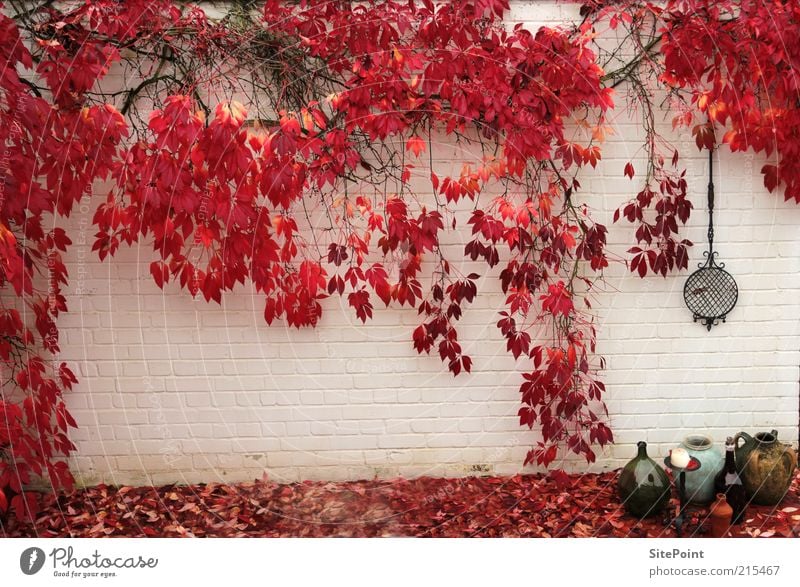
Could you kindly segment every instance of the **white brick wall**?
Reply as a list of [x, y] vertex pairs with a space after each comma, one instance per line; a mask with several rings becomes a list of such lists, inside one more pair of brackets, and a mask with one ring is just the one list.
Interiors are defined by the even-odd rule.
[[[83, 482], [152, 483], [249, 479], [266, 473], [274, 479], [346, 479], [412, 475], [463, 475], [481, 471], [515, 474], [536, 434], [517, 424], [519, 374], [494, 325], [503, 302], [495, 271], [481, 267], [480, 294], [461, 320], [460, 339], [474, 360], [473, 373], [453, 379], [436, 357], [418, 357], [409, 339], [418, 319], [416, 309], [376, 309], [375, 318], [364, 327], [338, 298], [325, 301], [325, 316], [318, 329], [298, 331], [263, 323], [263, 300], [247, 286], [224, 298], [222, 307], [195, 300], [171, 287], [162, 293], [149, 278], [150, 245], [121, 251], [114, 261], [100, 264], [91, 251], [92, 233], [90, 208], [81, 206], [71, 219], [74, 244], [70, 256], [69, 314], [61, 321], [63, 357], [78, 368], [80, 384], [67, 400], [81, 427], [73, 434], [78, 448], [73, 465]], [[651, 454], [661, 454], [691, 431], [708, 431], [719, 442], [732, 433], [777, 428], [785, 441], [797, 439], [800, 350], [800, 208], [762, 190], [760, 157], [723, 153], [717, 176], [717, 243], [722, 259], [739, 283], [740, 299], [728, 322], [709, 331], [692, 321], [681, 296], [686, 275], [640, 280], [615, 263], [607, 272], [606, 290], [598, 299], [599, 350], [607, 359], [607, 402], [617, 441], [591, 469], [579, 462], [565, 463], [568, 468], [593, 471], [618, 466], [633, 455], [636, 440], [651, 442]], [[612, 211], [640, 188], [622, 176], [623, 166], [639, 148], [637, 124], [627, 119], [620, 105], [612, 140], [604, 146], [602, 165], [583, 176], [583, 195], [595, 209], [595, 218], [609, 226], [610, 253], [623, 258], [634, 237], [630, 225], [611, 225]], [[701, 257], [705, 235], [706, 164], [687, 132], [675, 139], [689, 162], [688, 178], [696, 207], [686, 235], [698, 245], [692, 251], [692, 268]], [[511, 19], [545, 23], [575, 16], [576, 7], [548, 2], [515, 2]]]

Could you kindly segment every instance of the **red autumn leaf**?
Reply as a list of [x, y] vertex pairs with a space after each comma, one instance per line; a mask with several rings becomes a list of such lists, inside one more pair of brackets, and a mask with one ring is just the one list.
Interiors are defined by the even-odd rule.
[[633, 178], [635, 173], [634, 168], [631, 162], [627, 162], [624, 168], [624, 175], [632, 179]]
[[709, 123], [707, 124], [699, 124], [692, 128], [692, 134], [694, 135], [696, 144], [699, 149], [714, 149], [715, 145], [715, 135], [713, 126]]
[[316, 297], [319, 290], [324, 290], [326, 283], [326, 275], [324, 270], [320, 264], [312, 261], [306, 260], [301, 263], [298, 274], [301, 286], [308, 292], [311, 297]]
[[153, 261], [150, 265], [150, 272], [157, 286], [163, 289], [163, 285], [169, 280], [169, 268], [165, 262], [161, 261]]
[[774, 165], [767, 164], [762, 167], [761, 172], [764, 177], [764, 185], [770, 192], [774, 191], [777, 187], [779, 183], [779, 178], [778, 167]]
[[355, 309], [357, 317], [364, 323], [368, 318], [372, 318], [372, 312], [373, 308], [369, 300], [369, 292], [365, 289], [364, 289], [348, 294], [348, 304]]
[[410, 150], [417, 157], [426, 150], [426, 141], [420, 137], [416, 135], [414, 135], [407, 140], [406, 145], [406, 150]]
[[554, 315], [561, 315], [568, 316], [573, 312], [574, 306], [571, 297], [571, 293], [565, 289], [565, 285], [562, 280], [557, 283], [549, 286], [547, 294], [543, 294], [540, 298], [542, 302], [542, 308], [546, 311]]
[[340, 245], [336, 245], [335, 243], [330, 243], [328, 251], [328, 262], [329, 262], [339, 267], [344, 261], [348, 259], [348, 255], [347, 251], [345, 247]]

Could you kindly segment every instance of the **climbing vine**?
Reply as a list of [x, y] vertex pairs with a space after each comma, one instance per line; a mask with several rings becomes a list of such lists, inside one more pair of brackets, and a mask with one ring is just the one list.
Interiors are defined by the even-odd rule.
[[[479, 272], [460, 273], [464, 258], [498, 272], [506, 304], [496, 320], [510, 354], [522, 361], [520, 423], [540, 434], [524, 462], [549, 467], [562, 449], [595, 461], [595, 448], [613, 440], [606, 418], [589, 296], [608, 265], [605, 226], [592, 218], [579, 179], [600, 161], [609, 111], [622, 99], [638, 106], [645, 129], [646, 173], [640, 180], [629, 163], [619, 173], [642, 183], [637, 194], [615, 214], [637, 225], [629, 268], [643, 277], [688, 267], [689, 241], [678, 236], [691, 211], [679, 154], [657, 130], [656, 94], [666, 92], [677, 125], [691, 126], [699, 148], [711, 148], [718, 138], [735, 151], [751, 149], [779, 159], [763, 167], [766, 188], [800, 202], [796, 70], [800, 8], [794, 2], [698, 1], [584, 3], [578, 25], [535, 29], [503, 24], [507, 0], [432, 2], [367, 1], [235, 2], [216, 20], [197, 7], [168, 0], [84, 0], [72, 2], [8, 3], [0, 15], [0, 140], [3, 150], [0, 205], [0, 511], [11, 505], [21, 517], [35, 512], [35, 497], [24, 489], [38, 476], [57, 488], [69, 488], [73, 480], [64, 459], [75, 449], [67, 434], [74, 424], [61, 395], [78, 381], [60, 355], [57, 319], [69, 302], [61, 292], [69, 277], [62, 257], [72, 242], [59, 223], [80, 202], [90, 202], [96, 232], [92, 250], [108, 263], [122, 245], [152, 244], [151, 275], [157, 287], [177, 287], [213, 303], [249, 281], [263, 297], [264, 319], [300, 328], [320, 323], [324, 298], [341, 295], [363, 323], [381, 306], [414, 306], [421, 317], [410, 342], [419, 353], [437, 354], [455, 376], [473, 367], [458, 338], [458, 321], [478, 293]], [[442, 138], [479, 153], [453, 167], [434, 160], [433, 145]], [[462, 252], [444, 244], [448, 230], [471, 234]], [[595, 41], [603, 35], [619, 41], [614, 49]]]

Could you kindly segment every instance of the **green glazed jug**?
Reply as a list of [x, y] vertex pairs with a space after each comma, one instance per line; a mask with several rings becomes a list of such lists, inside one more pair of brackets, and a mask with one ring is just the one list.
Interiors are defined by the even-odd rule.
[[[797, 453], [789, 446], [778, 441], [778, 434], [775, 429], [770, 432], [762, 432], [753, 436], [742, 431], [734, 437], [736, 447], [735, 452], [736, 465], [748, 496], [753, 503], [761, 505], [777, 505], [788, 491], [797, 463]], [[745, 441], [740, 447], [740, 440]]]
[[628, 513], [639, 518], [658, 515], [669, 502], [671, 486], [670, 481], [665, 471], [654, 461], [648, 456], [645, 442], [641, 441], [637, 443], [638, 455], [622, 468], [618, 482], [618, 491], [620, 499]]

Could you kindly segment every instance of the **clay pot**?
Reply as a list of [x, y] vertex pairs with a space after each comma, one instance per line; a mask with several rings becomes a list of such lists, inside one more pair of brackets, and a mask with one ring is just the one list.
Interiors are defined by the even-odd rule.
[[[761, 432], [752, 437], [743, 431], [737, 434], [734, 439], [737, 447], [735, 453], [737, 467], [748, 497], [753, 503], [761, 505], [777, 505], [788, 491], [797, 463], [797, 452], [788, 445], [778, 442], [776, 429], [770, 432]], [[745, 444], [738, 446], [741, 439]]]
[[642, 518], [659, 514], [668, 503], [671, 491], [670, 481], [664, 470], [654, 461], [648, 457], [645, 442], [638, 442], [638, 455], [626, 465], [621, 472], [618, 482], [618, 491], [620, 499], [629, 514]]
[[716, 493], [714, 485], [715, 477], [723, 467], [724, 457], [721, 450], [713, 445], [713, 440], [708, 436], [700, 434], [694, 434], [687, 436], [680, 445], [685, 448], [690, 455], [700, 461], [701, 465], [697, 471], [686, 471], [686, 495], [688, 502], [696, 504], [708, 504], [713, 501]]
[[711, 507], [710, 513], [711, 523], [711, 536], [717, 538], [724, 537], [731, 525], [733, 510], [731, 506], [727, 502], [725, 494], [719, 493], [716, 500]]

